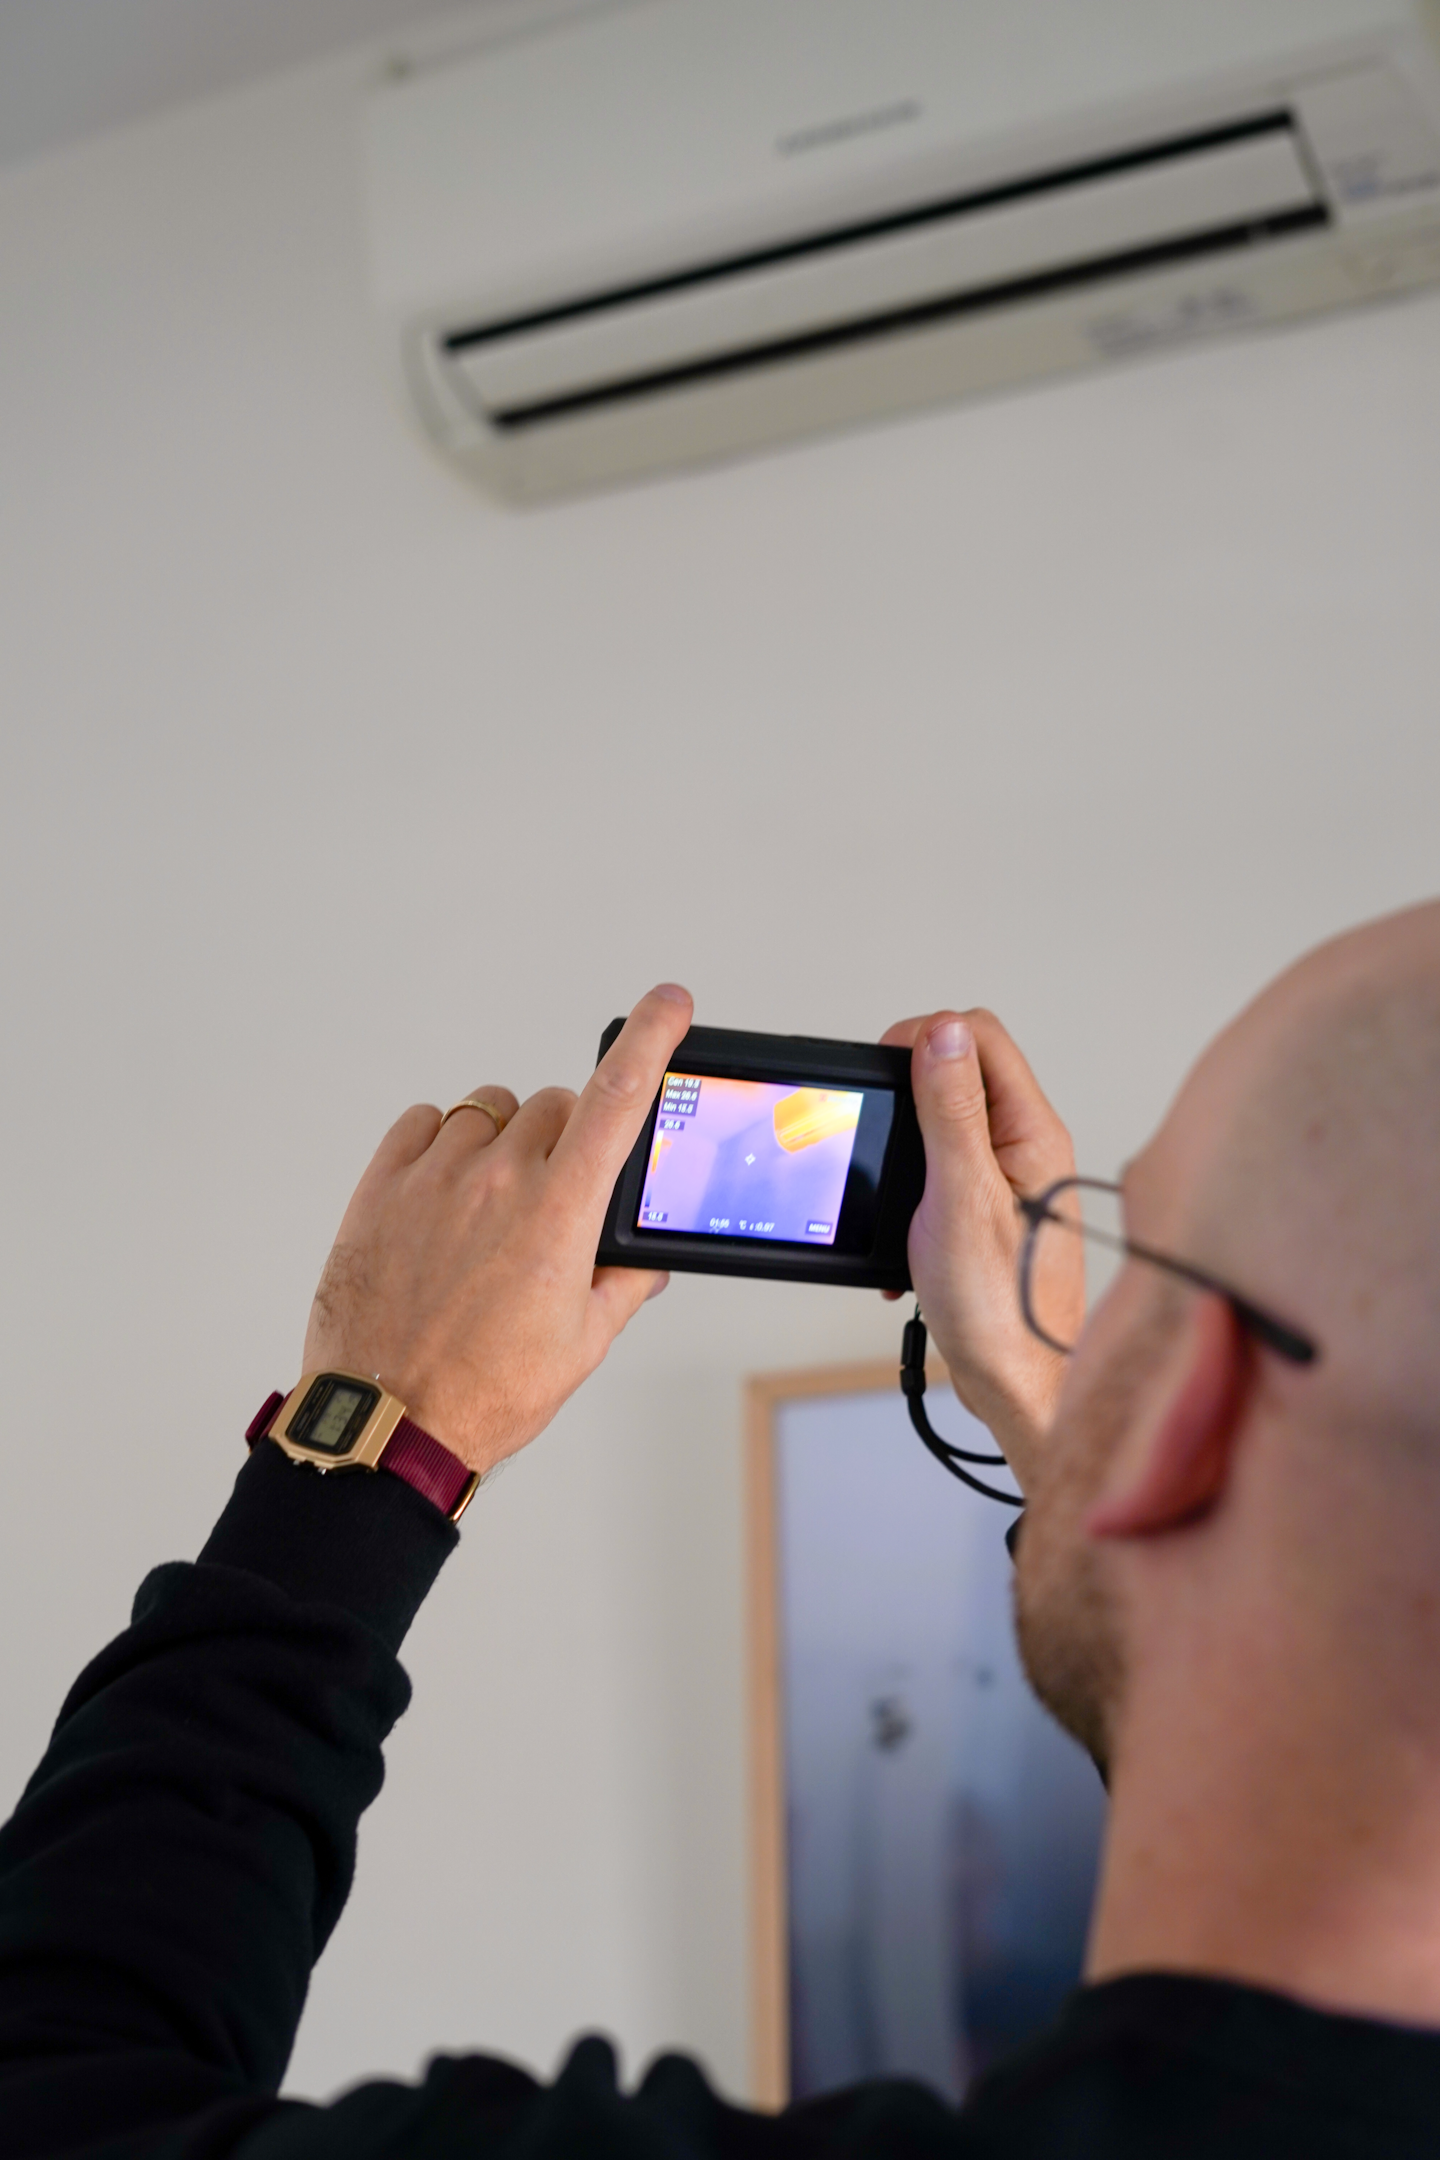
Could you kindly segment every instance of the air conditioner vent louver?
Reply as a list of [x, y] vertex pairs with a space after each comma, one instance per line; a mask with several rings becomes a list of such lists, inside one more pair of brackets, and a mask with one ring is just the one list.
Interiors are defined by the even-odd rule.
[[1270, 113], [1179, 141], [1146, 145], [1060, 172], [1044, 174], [661, 277], [614, 293], [589, 295], [523, 317], [451, 331], [442, 341], [485, 420], [504, 431], [532, 427], [581, 411], [826, 352], [1178, 261], [1255, 245], [1328, 223], [1328, 211], [1305, 167], [1289, 113]]

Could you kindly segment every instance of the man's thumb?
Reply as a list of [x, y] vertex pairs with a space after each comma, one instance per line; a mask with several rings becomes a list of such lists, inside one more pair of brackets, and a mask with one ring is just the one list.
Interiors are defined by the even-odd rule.
[[954, 1013], [939, 1013], [924, 1025], [917, 1036], [912, 1059], [912, 1081], [929, 1170], [943, 1179], [951, 1171], [964, 1175], [991, 1163], [992, 1157], [985, 1089], [973, 1032], [963, 1017]]

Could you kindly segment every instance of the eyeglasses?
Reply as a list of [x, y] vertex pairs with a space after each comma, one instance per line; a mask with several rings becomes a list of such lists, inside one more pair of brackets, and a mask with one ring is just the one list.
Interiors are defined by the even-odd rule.
[[[1249, 1335], [1296, 1366], [1310, 1364], [1319, 1357], [1319, 1346], [1312, 1338], [1203, 1269], [1129, 1238], [1124, 1231], [1121, 1186], [1078, 1176], [1059, 1180], [1038, 1196], [1017, 1201], [1027, 1227], [1019, 1258], [1019, 1291], [1022, 1314], [1031, 1332], [1053, 1349], [1067, 1355], [1076, 1345], [1087, 1307], [1094, 1304], [1126, 1258], [1144, 1261], [1194, 1286], [1223, 1297]], [[1075, 1242], [1083, 1242], [1086, 1264], [1084, 1281], [1075, 1268]]]
[[[1027, 1227], [1019, 1257], [1019, 1298], [1024, 1321], [1033, 1334], [1052, 1349], [1068, 1356], [1078, 1340], [1088, 1307], [1096, 1303], [1125, 1259], [1138, 1259], [1198, 1288], [1224, 1297], [1246, 1332], [1288, 1361], [1301, 1366], [1315, 1362], [1321, 1353], [1317, 1342], [1202, 1268], [1127, 1237], [1123, 1219], [1123, 1189], [1117, 1184], [1077, 1177], [1058, 1180], [1038, 1196], [1016, 1200]], [[918, 1305], [905, 1329], [900, 1380], [912, 1423], [929, 1450], [949, 1473], [986, 1498], [1023, 1509], [1024, 1499], [980, 1481], [966, 1465], [1001, 1466], [1005, 1457], [971, 1452], [945, 1440], [930, 1423], [925, 1407], [927, 1331]], [[1077, 1239], [1086, 1263], [1080, 1272], [1075, 1267]]]

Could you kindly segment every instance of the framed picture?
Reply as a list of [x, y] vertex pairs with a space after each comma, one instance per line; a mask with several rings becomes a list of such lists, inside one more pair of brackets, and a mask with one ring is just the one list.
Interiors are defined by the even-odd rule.
[[[913, 1433], [893, 1365], [862, 1365], [759, 1377], [749, 1382], [747, 1431], [755, 2061], [757, 2098], [772, 2107], [874, 2075], [915, 2075], [956, 2100], [979, 2071], [1048, 2022], [1079, 1977], [1099, 1852], [1104, 1796], [1094, 1765], [1037, 1704], [1020, 1667], [1012, 1626], [1009, 1513], [948, 1478]], [[937, 1374], [926, 1399], [937, 1427], [960, 1444], [988, 1448], [988, 1438]]]

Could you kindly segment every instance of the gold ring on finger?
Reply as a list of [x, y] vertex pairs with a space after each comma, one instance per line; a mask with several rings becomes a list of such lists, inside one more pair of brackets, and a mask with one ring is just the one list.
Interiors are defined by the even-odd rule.
[[492, 1102], [480, 1096], [477, 1092], [463, 1097], [443, 1113], [440, 1130], [448, 1120], [462, 1110], [471, 1109], [481, 1111], [493, 1121], [497, 1137], [509, 1121], [507, 1114]]

